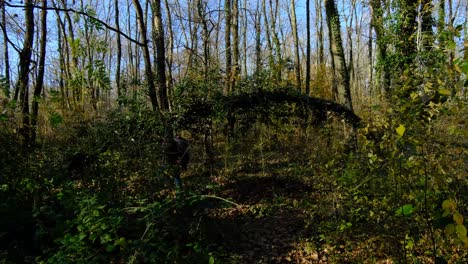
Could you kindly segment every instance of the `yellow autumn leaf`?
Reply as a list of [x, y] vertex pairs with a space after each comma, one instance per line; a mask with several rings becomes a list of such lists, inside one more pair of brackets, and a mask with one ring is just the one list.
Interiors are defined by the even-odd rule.
[[438, 90], [438, 93], [442, 95], [450, 96], [451, 95], [451, 91], [447, 89], [442, 89]]
[[401, 123], [400, 125], [396, 130], [397, 134], [401, 136], [403, 136], [405, 132], [406, 129], [405, 126], [404, 127]]

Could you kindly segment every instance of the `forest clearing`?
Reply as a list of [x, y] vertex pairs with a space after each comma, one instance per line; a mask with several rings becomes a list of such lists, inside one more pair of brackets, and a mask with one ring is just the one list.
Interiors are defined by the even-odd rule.
[[302, 1], [288, 0], [115, 0], [97, 1], [39, 0], [1, 1], [0, 116], [0, 263], [305, 263], [468, 263], [468, 96], [468, 3], [464, 0], [308, 0]]

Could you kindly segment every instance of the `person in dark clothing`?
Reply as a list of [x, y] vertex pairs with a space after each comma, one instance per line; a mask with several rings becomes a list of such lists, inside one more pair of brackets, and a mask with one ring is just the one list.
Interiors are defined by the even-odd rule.
[[178, 135], [174, 138], [170, 139], [166, 141], [165, 151], [167, 163], [174, 169], [173, 175], [176, 187], [176, 188], [180, 189], [182, 188], [182, 184], [180, 176], [181, 172], [186, 171], [190, 159], [189, 150], [189, 144], [187, 140]]

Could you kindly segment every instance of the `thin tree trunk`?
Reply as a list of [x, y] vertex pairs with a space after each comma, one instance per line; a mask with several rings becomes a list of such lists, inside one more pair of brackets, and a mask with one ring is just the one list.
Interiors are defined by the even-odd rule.
[[4, 93], [7, 98], [11, 97], [10, 96], [10, 85], [11, 87], [10, 80], [10, 68], [9, 55], [9, 51], [8, 40], [7, 42], [8, 37], [6, 29], [6, 22], [5, 5], [4, 1], [2, 1], [1, 6], [2, 25], [2, 29], [4, 44], [4, 53], [5, 73], [4, 71], [5, 77], [5, 82]]
[[242, 69], [243, 73], [243, 76], [248, 76], [247, 67], [248, 59], [247, 61], [248, 56], [247, 52], [248, 46], [247, 40], [248, 24], [248, 15], [247, 2], [248, 1], [244, 0], [243, 11], [243, 24], [242, 28], [243, 28], [242, 34], [243, 38], [243, 55], [244, 53], [243, 60], [243, 65]]
[[291, 3], [291, 25], [293, 34], [295, 49], [295, 69], [296, 87], [299, 92], [301, 91], [301, 68], [299, 48], [299, 42], [297, 24], [296, 11], [295, 0], [291, 0], [290, 5]]
[[369, 36], [368, 43], [368, 58], [369, 62], [368, 69], [368, 75], [367, 90], [368, 94], [366, 95], [372, 96], [373, 94], [374, 89], [373, 70], [374, 65], [373, 52], [373, 27], [372, 25], [374, 24], [372, 14], [371, 16], [371, 22], [369, 26], [369, 30], [368, 32]]
[[[121, 68], [122, 52], [122, 48], [121, 37], [119, 33], [117, 33], [117, 40], [116, 38], [117, 44], [117, 55], [116, 76], [115, 78], [116, 82], [117, 96], [118, 104], [122, 106], [122, 100], [126, 92], [122, 91], [121, 78]], [[120, 1], [116, 0], [114, 1], [115, 15], [115, 22], [116, 28], [119, 32], [120, 30], [120, 21], [119, 6], [119, 2]]]
[[274, 72], [275, 64], [275, 58], [273, 55], [273, 48], [270, 31], [270, 27], [269, 25], [267, 13], [266, 0], [262, 0], [262, 6], [264, 22], [265, 36], [267, 43], [268, 56], [269, 68], [270, 72]]
[[256, 67], [255, 68], [255, 72], [256, 82], [260, 82], [260, 75], [262, 71], [262, 53], [261, 32], [261, 25], [262, 13], [259, 6], [259, 1], [257, 1], [257, 8], [255, 14], [255, 63]]
[[237, 81], [239, 80], [240, 74], [240, 54], [239, 47], [240, 43], [239, 38], [239, 5], [238, 0], [232, 0], [232, 34], [233, 58], [233, 66], [232, 81], [232, 85], [233, 93], [236, 88]]
[[324, 47], [324, 34], [323, 30], [322, 5], [322, 0], [316, 0], [316, 7], [317, 19], [316, 17], [317, 32], [318, 44], [317, 42], [318, 48], [318, 65], [321, 66], [325, 64]]
[[231, 35], [231, 24], [232, 19], [231, 6], [231, 0], [225, 0], [224, 13], [225, 11], [225, 41], [226, 63], [226, 80], [225, 89], [224, 93], [227, 95], [231, 94], [232, 90], [232, 68]]
[[43, 88], [44, 81], [45, 63], [46, 52], [47, 34], [47, 0], [42, 0], [43, 8], [41, 12], [41, 27], [40, 48], [38, 68], [38, 73], [35, 87], [33, 93], [34, 97], [32, 101], [31, 131], [31, 142], [35, 142], [37, 135], [37, 130], [39, 107], [39, 101]]
[[350, 89], [350, 82], [349, 73], [347, 68], [341, 35], [340, 29], [341, 31], [339, 16], [334, 0], [326, 0], [325, 4], [327, 19], [327, 23], [329, 30], [330, 53], [332, 54], [332, 62], [334, 77], [333, 85], [336, 87], [335, 90], [341, 90], [337, 88], [340, 87], [344, 94], [344, 104], [348, 109], [353, 110]]
[[273, 42], [275, 51], [275, 55], [277, 58], [277, 65], [275, 65], [274, 70], [274, 75], [277, 82], [280, 82], [282, 79], [282, 72], [283, 60], [281, 51], [281, 47], [280, 40], [279, 40], [276, 20], [278, 16], [278, 11], [279, 7], [278, 0], [275, 1], [275, 7], [273, 4], [273, 0], [269, 0], [270, 12], [269, 11], [271, 26], [270, 30], [273, 38]]
[[[465, 16], [464, 27], [464, 61], [468, 61], [468, 16]], [[465, 14], [468, 14], [468, 5], [466, 5], [465, 8]]]
[[57, 31], [58, 35], [57, 42], [57, 50], [59, 54], [59, 88], [60, 92], [61, 102], [62, 109], [65, 109], [66, 105], [65, 103], [67, 99], [66, 95], [65, 94], [65, 74], [66, 76], [65, 69], [65, 65], [64, 50], [63, 52], [64, 46], [64, 42], [61, 27], [61, 22], [60, 17], [57, 17]]
[[168, 79], [167, 86], [168, 100], [169, 104], [169, 108], [171, 111], [173, 107], [172, 103], [173, 93], [173, 74], [172, 69], [173, 65], [174, 43], [174, 33], [173, 29], [172, 22], [171, 8], [168, 2], [168, 0], [165, 0], [166, 12], [167, 20], [168, 26], [167, 24], [168, 32], [168, 44], [167, 65], [167, 81]]
[[23, 43], [23, 47], [19, 55], [19, 66], [18, 81], [17, 85], [19, 92], [20, 105], [22, 114], [22, 126], [20, 130], [25, 142], [30, 143], [30, 122], [29, 99], [29, 77], [31, 60], [32, 50], [34, 38], [34, 19], [33, 0], [25, 0], [25, 34]]
[[160, 104], [162, 110], [169, 110], [169, 105], [167, 93], [166, 76], [166, 63], [164, 35], [164, 30], [162, 21], [161, 0], [153, 0], [152, 4], [153, 12], [153, 21], [154, 33], [153, 40], [155, 44], [156, 52], [156, 63], [157, 81], [159, 88], [159, 93], [158, 93]]
[[209, 65], [210, 55], [210, 49], [209, 42], [210, 32], [208, 26], [208, 21], [206, 20], [205, 13], [205, 7], [202, 0], [197, 0], [197, 5], [198, 15], [202, 25], [203, 33], [202, 31], [203, 41], [203, 78], [205, 82], [208, 82]]
[[139, 2], [139, 0], [133, 0], [134, 5], [137, 13], [137, 23], [138, 23], [142, 41], [145, 44], [142, 46], [143, 52], [143, 56], [145, 64], [145, 71], [146, 77], [149, 93], [150, 100], [154, 111], [159, 110], [158, 100], [154, 81], [154, 77], [151, 65], [151, 57], [148, 45], [148, 41], [145, 21], [144, 23], [143, 11]]
[[305, 93], [308, 97], [310, 94], [310, 89], [311, 69], [311, 40], [310, 42], [311, 34], [310, 13], [310, 0], [306, 0], [306, 67], [305, 88]]

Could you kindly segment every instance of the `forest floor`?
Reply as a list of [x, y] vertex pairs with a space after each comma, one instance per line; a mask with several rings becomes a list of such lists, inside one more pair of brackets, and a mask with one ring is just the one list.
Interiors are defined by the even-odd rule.
[[336, 183], [318, 175], [313, 175], [313, 169], [301, 163], [292, 162], [287, 155], [272, 161], [261, 164], [247, 160], [235, 165], [235, 169], [221, 170], [218, 174], [211, 177], [188, 171], [183, 178], [186, 192], [202, 192], [207, 197], [216, 200], [227, 198], [230, 202], [220, 204], [215, 202], [208, 206], [204, 213], [205, 221], [209, 225], [206, 239], [211, 241], [221, 255], [220, 263], [355, 263], [365, 259], [364, 263], [385, 263], [394, 246], [390, 242], [382, 241], [381, 237], [373, 236], [374, 231], [371, 226], [365, 224], [361, 227], [353, 227], [353, 235], [349, 233], [350, 226], [340, 228], [344, 231], [335, 236], [336, 241], [327, 241], [331, 236], [329, 230], [336, 230], [340, 224], [338, 220], [340, 211], [336, 189]]

